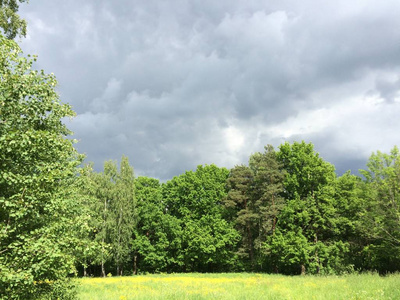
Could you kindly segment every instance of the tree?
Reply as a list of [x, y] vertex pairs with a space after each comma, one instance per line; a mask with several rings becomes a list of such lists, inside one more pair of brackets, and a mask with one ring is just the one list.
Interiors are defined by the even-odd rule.
[[77, 206], [73, 185], [77, 172], [77, 167], [81, 162], [82, 158], [73, 147], [74, 142], [65, 137], [71, 133], [62, 122], [62, 118], [74, 116], [74, 113], [69, 105], [61, 103], [55, 90], [56, 82], [55, 76], [32, 70], [32, 60], [24, 58], [17, 44], [0, 36], [0, 190], [0, 295], [5, 299], [21, 298], [26, 299], [52, 293], [68, 274], [74, 271], [74, 258], [70, 248], [74, 235], [68, 228], [72, 221], [77, 219], [73, 208]]
[[230, 212], [230, 220], [234, 221], [237, 229], [241, 234], [242, 240], [237, 253], [242, 259], [246, 268], [252, 270], [265, 268], [268, 258], [264, 250], [264, 244], [269, 236], [275, 234], [278, 215], [284, 204], [283, 199], [280, 195], [283, 190], [284, 173], [280, 164], [277, 160], [275, 151], [272, 146], [267, 145], [264, 153], [258, 152], [252, 155], [249, 160], [249, 167], [243, 165], [237, 166], [231, 170], [229, 177], [227, 181], [228, 193], [224, 202], [225, 206]]
[[166, 205], [166, 214], [177, 219], [182, 231], [182, 237], [181, 242], [174, 256], [180, 259], [176, 263], [184, 267], [183, 271], [195, 271], [208, 272], [217, 270], [217, 268], [224, 269], [230, 268], [234, 262], [232, 259], [232, 251], [237, 242], [238, 236], [236, 230], [222, 217], [223, 207], [221, 201], [226, 196], [225, 185], [228, 174], [228, 170], [224, 168], [219, 168], [214, 165], [207, 165], [205, 166], [198, 166], [195, 172], [189, 171], [181, 175], [174, 178], [163, 185], [163, 199]]
[[104, 164], [104, 172], [100, 173], [94, 173], [90, 166], [85, 175], [89, 177], [86, 179], [87, 184], [86, 188], [83, 192], [94, 198], [93, 202], [91, 203], [90, 208], [92, 211], [91, 223], [93, 224], [95, 233], [94, 238], [101, 246], [99, 257], [94, 263], [100, 263], [101, 270], [101, 274], [104, 278], [106, 275], [106, 263], [111, 260], [111, 242], [110, 233], [114, 225], [114, 219], [111, 212], [110, 204], [114, 193], [114, 184], [117, 171], [117, 167], [115, 163], [111, 161], [106, 161]]
[[[319, 273], [322, 268], [329, 271], [334, 264], [331, 260], [331, 253], [347, 252], [347, 246], [335, 238], [336, 222], [336, 209], [334, 184], [336, 176], [333, 165], [325, 161], [315, 152], [312, 143], [308, 144], [304, 142], [291, 144], [287, 143], [280, 146], [277, 155], [278, 160], [282, 163], [287, 174], [285, 178], [283, 194], [286, 204], [279, 217], [279, 232], [285, 237], [288, 249], [292, 246], [293, 250], [288, 250], [294, 257], [287, 261], [286, 265], [281, 265], [294, 274], [297, 268], [303, 275], [307, 270], [312, 273]], [[270, 252], [272, 246], [277, 244], [271, 239], [267, 248]], [[301, 246], [301, 251], [297, 249]], [[291, 236], [296, 240], [290, 239]]]
[[136, 274], [137, 270], [149, 272], [157, 272], [166, 271], [168, 263], [168, 249], [170, 244], [170, 240], [167, 234], [169, 230], [165, 215], [165, 208], [162, 199], [161, 186], [159, 180], [153, 178], [143, 177], [138, 177], [135, 181], [135, 190], [137, 202], [137, 225], [135, 231], [135, 238], [133, 242], [134, 254], [134, 274]]
[[18, 35], [22, 36], [26, 36], [26, 27], [27, 25], [25, 20], [21, 19], [17, 13], [19, 8], [18, 2], [22, 3], [25, 2], [29, 2], [26, 0], [0, 0], [0, 28], [2, 28], [5, 35], [8, 39], [14, 39]]
[[250, 194], [251, 189], [254, 179], [254, 175], [251, 169], [244, 165], [236, 166], [231, 170], [227, 181], [227, 188], [228, 192], [226, 197], [224, 200], [224, 204], [230, 216], [228, 220], [233, 221], [237, 230], [240, 234], [242, 240], [238, 249], [237, 254], [246, 265], [250, 265], [250, 269], [254, 268], [254, 231], [256, 216], [252, 207], [252, 200]]
[[254, 179], [251, 190], [251, 197], [253, 201], [254, 212], [257, 217], [256, 222], [256, 228], [257, 232], [254, 241], [254, 246], [258, 253], [258, 264], [263, 265], [268, 259], [265, 252], [263, 251], [263, 247], [269, 236], [275, 235], [279, 212], [284, 208], [284, 200], [281, 195], [283, 191], [283, 184], [285, 177], [285, 173], [282, 164], [278, 162], [275, 150], [271, 145], [267, 145], [264, 153], [256, 153], [251, 156], [249, 161], [249, 165], [254, 175]]
[[[342, 241], [348, 244], [349, 249], [349, 253], [345, 256], [342, 268], [343, 271], [348, 271], [354, 269], [362, 270], [366, 268], [365, 262], [370, 260], [365, 257], [363, 251], [364, 247], [368, 245], [368, 240], [365, 236], [365, 225], [364, 214], [366, 206], [368, 203], [369, 188], [360, 176], [353, 175], [348, 171], [336, 179], [335, 188], [336, 216], [334, 220], [335, 224], [334, 227], [337, 233], [337, 238]], [[339, 265], [336, 269], [340, 269]]]
[[136, 203], [134, 191], [134, 173], [127, 157], [123, 156], [120, 165], [120, 171], [115, 161], [106, 161], [104, 164], [104, 171], [100, 173], [94, 173], [90, 166], [86, 166], [84, 176], [88, 177], [85, 181], [87, 184], [86, 189], [83, 193], [94, 199], [88, 203], [92, 212], [91, 223], [95, 230], [94, 239], [101, 248], [98, 259], [92, 263], [100, 263], [102, 277], [106, 276], [106, 263], [113, 263], [117, 274], [121, 276], [124, 268], [132, 258], [131, 256], [132, 241], [136, 223]]
[[367, 164], [368, 170], [360, 170], [365, 179], [367, 192], [365, 198], [368, 200], [363, 207], [361, 228], [362, 232], [368, 243], [364, 248], [364, 253], [369, 259], [370, 264], [368, 267], [384, 272], [390, 271], [394, 272], [400, 270], [400, 169], [400, 153], [398, 148], [394, 147], [388, 155], [379, 151], [372, 154]]
[[[110, 202], [110, 206], [113, 220], [113, 225], [111, 228], [111, 243], [113, 252], [113, 256], [116, 267], [117, 275], [122, 275], [123, 270], [123, 266], [127, 264], [131, 257], [132, 240], [136, 222], [135, 212], [136, 202], [134, 190], [134, 174], [133, 169], [130, 165], [127, 157], [123, 156], [120, 165], [120, 171], [115, 175], [115, 184], [113, 190], [113, 194]], [[111, 168], [112, 170], [116, 169], [116, 166]]]
[[101, 188], [100, 184], [101, 175], [93, 171], [93, 164], [87, 164], [82, 168], [78, 178], [77, 179], [79, 190], [79, 195], [81, 207], [83, 214], [87, 215], [86, 226], [88, 230], [86, 236], [77, 242], [80, 247], [80, 253], [77, 254], [77, 262], [79, 267], [83, 267], [83, 276], [87, 276], [89, 268], [95, 265], [101, 265], [103, 274], [105, 277], [104, 263], [110, 255], [109, 254], [109, 244], [105, 243], [106, 231], [106, 227], [104, 223], [104, 220], [107, 215], [104, 211], [104, 203], [97, 198], [104, 192]]

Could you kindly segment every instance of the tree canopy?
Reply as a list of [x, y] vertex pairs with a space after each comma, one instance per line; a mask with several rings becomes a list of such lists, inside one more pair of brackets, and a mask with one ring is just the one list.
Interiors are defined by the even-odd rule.
[[0, 27], [3, 31], [4, 35], [9, 39], [14, 39], [17, 35], [22, 36], [26, 36], [27, 22], [23, 19], [17, 14], [19, 9], [19, 3], [28, 2], [28, 0], [0, 0]]
[[69, 228], [75, 228], [77, 202], [72, 188], [76, 178], [77, 167], [83, 159], [72, 146], [74, 142], [66, 137], [70, 132], [62, 122], [62, 118], [75, 116], [69, 105], [61, 103], [55, 90], [57, 83], [55, 77], [32, 69], [32, 59], [25, 58], [17, 44], [0, 36], [0, 170], [0, 294], [8, 299], [21, 297], [27, 299], [32, 296], [51, 291], [55, 285], [48, 282], [61, 282], [74, 268], [73, 245], [74, 235]]

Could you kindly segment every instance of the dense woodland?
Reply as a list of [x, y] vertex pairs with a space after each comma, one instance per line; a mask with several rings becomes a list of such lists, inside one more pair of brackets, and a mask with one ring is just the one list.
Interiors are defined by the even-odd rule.
[[[322, 159], [314, 149], [313, 144], [304, 142], [285, 143], [275, 149], [268, 144], [264, 152], [251, 154], [247, 164], [235, 166], [230, 170], [213, 165], [199, 165], [195, 171], [188, 171], [164, 183], [154, 178], [136, 177], [127, 157], [122, 157], [119, 165], [114, 161], [104, 162], [104, 172], [95, 172], [92, 164], [84, 164], [84, 157], [75, 150], [73, 141], [67, 137], [71, 134], [62, 121], [65, 117], [74, 116], [71, 106], [61, 103], [55, 90], [56, 82], [54, 75], [32, 69], [32, 65], [36, 58], [25, 57], [16, 43], [11, 40], [17, 34], [24, 34], [26, 24], [18, 18], [15, 26], [0, 24], [8, 38], [0, 36], [0, 299], [41, 299], [71, 298], [71, 282], [65, 278], [76, 276], [93, 276], [126, 275], [165, 272], [263, 272], [287, 274], [340, 274], [358, 271], [396, 272], [400, 270], [400, 157], [398, 148], [394, 147], [390, 153], [373, 152], [360, 176], [348, 173], [338, 176], [333, 165]], [[0, 3], [1, 13], [16, 14], [18, 7], [16, 0], [8, 4]]]
[[248, 165], [239, 165], [229, 170], [212, 165], [198, 166], [195, 171], [188, 171], [162, 184], [157, 179], [145, 177], [135, 178], [127, 158], [123, 156], [119, 169], [116, 162], [109, 161], [104, 164], [104, 172], [94, 172], [91, 165], [84, 166], [77, 180], [80, 184], [81, 206], [91, 231], [86, 238], [81, 240], [82, 248], [77, 266], [82, 275], [104, 276], [110, 273], [114, 275], [161, 272], [219, 272], [242, 271], [293, 274], [338, 274], [356, 271], [376, 270], [382, 273], [400, 271], [399, 254], [399, 212], [400, 156], [396, 146], [389, 155], [378, 152], [372, 155], [361, 177], [347, 173], [337, 176], [333, 165], [323, 160], [315, 151], [311, 143], [296, 142], [281, 144], [276, 151], [268, 145], [263, 153], [255, 153], [250, 156]]

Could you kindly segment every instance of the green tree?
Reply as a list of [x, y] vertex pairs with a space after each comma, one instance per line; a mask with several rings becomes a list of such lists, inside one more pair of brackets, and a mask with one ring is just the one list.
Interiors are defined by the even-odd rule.
[[243, 164], [239, 166], [235, 166], [231, 171], [227, 180], [227, 185], [228, 193], [224, 200], [224, 204], [228, 212], [228, 219], [234, 223], [237, 230], [240, 234], [241, 238], [241, 242], [237, 252], [237, 254], [245, 266], [250, 265], [251, 268], [254, 268], [254, 239], [256, 219], [257, 217], [252, 206], [251, 189], [254, 179], [254, 175], [251, 169]]
[[251, 156], [249, 161], [249, 165], [254, 175], [254, 180], [251, 189], [251, 197], [253, 204], [254, 213], [256, 216], [256, 232], [254, 240], [254, 246], [257, 251], [257, 263], [260, 267], [269, 261], [263, 249], [265, 243], [270, 236], [275, 234], [278, 216], [284, 205], [284, 200], [281, 196], [283, 189], [283, 182], [285, 178], [285, 173], [280, 163], [278, 162], [275, 150], [271, 145], [267, 145], [264, 153], [256, 153]]
[[[335, 200], [336, 206], [335, 229], [338, 240], [348, 243], [349, 251], [348, 255], [345, 256], [342, 268], [343, 271], [350, 271], [354, 268], [359, 270], [366, 269], [365, 262], [369, 260], [363, 255], [363, 249], [368, 243], [364, 233], [364, 223], [363, 216], [368, 200], [368, 188], [365, 182], [358, 176], [354, 175], [349, 172], [345, 172], [342, 176], [338, 177], [335, 183]], [[339, 264], [336, 269], [340, 270]]]
[[245, 268], [253, 271], [257, 269], [261, 270], [265, 269], [268, 258], [264, 250], [264, 244], [269, 236], [275, 234], [278, 215], [282, 208], [284, 203], [283, 199], [280, 195], [283, 190], [284, 173], [280, 164], [277, 160], [275, 151], [272, 146], [267, 145], [264, 153], [258, 152], [252, 155], [249, 160], [249, 167], [243, 165], [237, 166], [231, 170], [227, 183], [228, 193], [224, 203], [230, 215], [229, 219], [234, 221], [236, 228], [241, 234], [242, 240], [237, 253], [244, 263]]
[[75, 216], [77, 203], [73, 186], [81, 158], [73, 147], [73, 141], [65, 137], [71, 133], [62, 122], [63, 118], [75, 115], [70, 106], [60, 102], [55, 87], [57, 83], [55, 76], [32, 70], [32, 60], [22, 57], [20, 49], [16, 43], [0, 36], [0, 201], [0, 294], [3, 299], [21, 298], [26, 299], [35, 298], [50, 294], [55, 291], [67, 275], [74, 271], [75, 260], [70, 248], [75, 235], [70, 230], [71, 220], [77, 220]]
[[221, 201], [226, 196], [225, 185], [228, 174], [228, 170], [224, 168], [219, 168], [214, 165], [208, 165], [204, 166], [198, 166], [195, 172], [189, 171], [181, 175], [174, 178], [163, 185], [163, 201], [165, 201], [167, 214], [179, 220], [180, 225], [182, 229], [182, 237], [181, 244], [173, 255], [178, 258], [178, 265], [183, 265], [184, 271], [213, 271], [230, 268], [234, 262], [232, 259], [232, 252], [237, 242], [238, 235], [236, 231], [222, 216], [223, 208]]
[[101, 222], [97, 222], [96, 235], [96, 239], [100, 242], [101, 246], [100, 264], [101, 268], [101, 274], [104, 278], [106, 275], [106, 263], [111, 260], [111, 248], [112, 250], [111, 232], [115, 224], [115, 219], [112, 213], [111, 206], [111, 202], [114, 195], [115, 187], [115, 180], [117, 173], [117, 165], [112, 161], [106, 161], [104, 164], [104, 171], [101, 173], [95, 173], [93, 178], [95, 186], [94, 190], [97, 200], [97, 204], [95, 207], [95, 212], [97, 216], [100, 216], [99, 221]]
[[150, 272], [159, 272], [167, 270], [168, 260], [168, 249], [174, 238], [170, 240], [167, 234], [169, 230], [166, 226], [170, 223], [166, 222], [165, 208], [162, 200], [161, 185], [158, 179], [143, 177], [138, 177], [135, 181], [135, 188], [137, 203], [137, 209], [138, 221], [135, 232], [135, 238], [133, 242], [134, 254], [134, 275], [138, 272], [136, 270]]
[[88, 229], [90, 229], [86, 238], [81, 240], [80, 243], [82, 250], [78, 264], [83, 267], [83, 275], [87, 276], [87, 269], [92, 266], [101, 265], [101, 273], [104, 277], [106, 274], [104, 265], [110, 258], [110, 245], [106, 239], [108, 235], [109, 205], [107, 200], [110, 187], [110, 180], [102, 173], [96, 173], [93, 169], [93, 164], [88, 164], [82, 169], [79, 177], [81, 202], [83, 209], [88, 212], [90, 217], [87, 222]]
[[368, 170], [360, 170], [365, 179], [367, 192], [365, 195], [367, 202], [364, 206], [361, 218], [362, 222], [361, 230], [368, 243], [364, 248], [364, 252], [369, 262], [369, 268], [376, 269], [383, 272], [400, 270], [400, 170], [400, 154], [398, 148], [394, 147], [388, 155], [379, 151], [372, 154], [367, 164]]
[[[113, 253], [113, 258], [116, 265], [116, 269], [117, 275], [122, 275], [123, 270], [123, 266], [127, 264], [131, 259], [132, 240], [136, 223], [135, 211], [136, 203], [134, 188], [134, 174], [133, 169], [130, 165], [127, 157], [123, 156], [120, 165], [120, 170], [117, 174], [113, 175], [115, 182], [113, 189], [113, 194], [110, 202], [110, 206], [113, 220], [113, 225], [111, 228], [111, 242]], [[116, 169], [116, 166], [111, 169]]]
[[18, 35], [22, 36], [26, 36], [26, 27], [27, 25], [25, 20], [21, 19], [17, 13], [19, 8], [19, 3], [28, 2], [27, 0], [0, 0], [0, 28], [2, 28], [5, 35], [8, 39], [14, 39]]
[[[333, 165], [325, 161], [315, 152], [312, 143], [308, 144], [304, 142], [291, 144], [287, 143], [280, 146], [277, 156], [287, 174], [285, 178], [283, 195], [285, 198], [286, 204], [279, 216], [279, 230], [288, 242], [287, 247], [294, 250], [288, 250], [294, 258], [286, 259], [287, 263], [280, 259], [281, 266], [290, 272], [296, 273], [297, 268], [303, 275], [307, 270], [311, 273], [319, 273], [321, 269], [328, 272], [336, 264], [338, 257], [331, 254], [336, 253], [345, 253], [348, 245], [336, 240], [335, 232], [337, 231], [335, 193], [334, 185], [336, 176]], [[271, 247], [277, 243], [271, 239], [267, 248], [271, 251]], [[297, 249], [301, 246], [301, 252]], [[335, 261], [331, 262], [333, 257]]]

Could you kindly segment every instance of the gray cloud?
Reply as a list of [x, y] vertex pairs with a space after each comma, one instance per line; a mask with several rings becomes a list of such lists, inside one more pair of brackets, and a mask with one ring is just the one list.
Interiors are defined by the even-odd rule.
[[322, 156], [335, 164], [339, 172], [349, 169], [356, 171], [373, 150], [387, 151], [400, 140], [396, 131], [400, 126], [398, 119], [399, 108], [400, 32], [400, 20], [396, 13], [400, 7], [398, 1], [338, 1], [330, 3], [316, 3], [312, 1], [198, 1], [111, 1], [99, 0], [54, 2], [49, 0], [41, 0], [21, 6], [21, 13], [28, 21], [28, 37], [21, 42], [24, 52], [39, 55], [38, 67], [57, 74], [61, 99], [72, 104], [78, 116], [69, 126], [81, 142], [76, 146], [100, 169], [104, 160], [120, 158], [122, 154], [128, 155], [138, 174], [152, 176], [165, 180], [206, 162], [228, 167], [246, 162], [249, 155], [270, 143], [276, 146], [287, 140], [311, 140]]
[[393, 80], [387, 79], [379, 78], [376, 80], [376, 84], [375, 86], [378, 93], [380, 97], [389, 103], [395, 103], [396, 99], [400, 98], [400, 78], [398, 75], [397, 78], [391, 79]]

